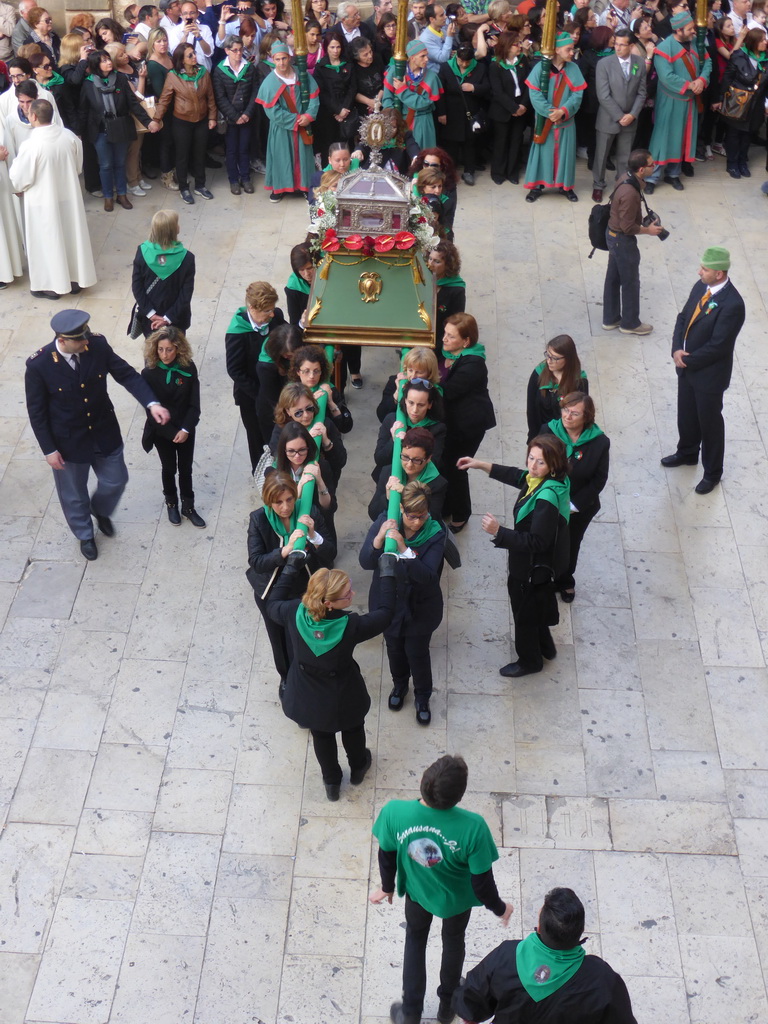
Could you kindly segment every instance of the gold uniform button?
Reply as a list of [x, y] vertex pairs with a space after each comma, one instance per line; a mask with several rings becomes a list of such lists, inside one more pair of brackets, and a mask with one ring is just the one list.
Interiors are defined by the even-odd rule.
[[88, 402], [88, 398], [84, 398], [84, 402], [86, 403]]
[[84, 388], [85, 387], [84, 383], [81, 383], [81, 388]]

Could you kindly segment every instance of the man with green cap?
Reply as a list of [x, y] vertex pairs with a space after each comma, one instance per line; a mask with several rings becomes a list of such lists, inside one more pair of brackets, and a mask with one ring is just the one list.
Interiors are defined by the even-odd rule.
[[545, 188], [558, 188], [572, 203], [579, 200], [574, 190], [576, 151], [576, 130], [574, 118], [580, 106], [587, 86], [577, 65], [573, 61], [574, 47], [571, 35], [563, 31], [556, 38], [556, 48], [548, 83], [541, 83], [542, 62], [537, 62], [526, 81], [535, 113], [546, 118], [542, 132], [534, 135], [526, 170], [524, 187], [529, 190], [526, 201], [532, 203], [538, 199]]
[[722, 413], [723, 395], [730, 383], [735, 343], [745, 320], [745, 307], [743, 299], [729, 279], [730, 253], [726, 248], [711, 246], [704, 251], [699, 272], [700, 282], [695, 284], [685, 305], [677, 318], [673, 334], [672, 355], [678, 377], [677, 415], [679, 438], [676, 452], [661, 459], [661, 464], [668, 468], [697, 464], [700, 448], [704, 475], [694, 490], [699, 494], [708, 494], [719, 483], [723, 472], [725, 432]]
[[658, 86], [654, 127], [649, 148], [658, 167], [646, 182], [645, 188], [646, 194], [652, 194], [662, 174], [666, 182], [680, 192], [684, 187], [680, 179], [682, 162], [694, 163], [696, 152], [699, 110], [702, 104], [701, 95], [708, 86], [712, 65], [710, 57], [701, 62], [696, 49], [692, 44], [696, 31], [691, 15], [682, 10], [671, 18], [672, 35], [658, 44], [654, 52], [654, 68], [658, 77]]
[[435, 104], [443, 94], [443, 89], [437, 74], [427, 68], [429, 56], [426, 46], [420, 39], [409, 41], [406, 48], [407, 62], [404, 80], [397, 78], [392, 65], [388, 68], [384, 78], [384, 93], [382, 104], [384, 108], [397, 108], [402, 105], [405, 122], [419, 150], [436, 147], [436, 136], [433, 112]]
[[314, 78], [309, 74], [309, 103], [305, 113], [300, 110], [301, 99], [298, 77], [292, 66], [288, 46], [282, 42], [275, 42], [270, 51], [275, 68], [264, 80], [259, 90], [256, 102], [262, 106], [270, 123], [267, 143], [265, 187], [271, 191], [270, 202], [280, 202], [286, 193], [308, 191], [314, 169], [314, 156], [310, 126], [316, 117], [319, 107], [319, 89]]
[[600, 1021], [616, 1024], [636, 1024], [626, 986], [621, 977], [600, 957], [585, 953], [583, 933], [585, 918], [584, 906], [574, 891], [568, 888], [555, 888], [547, 894], [539, 913], [537, 928], [524, 939], [504, 941], [467, 974], [466, 979], [454, 995], [453, 1007], [464, 1021], [484, 1021], [493, 1016], [495, 1024], [521, 1024], [528, 1021], [545, 1021], [549, 1024], [589, 1024]]

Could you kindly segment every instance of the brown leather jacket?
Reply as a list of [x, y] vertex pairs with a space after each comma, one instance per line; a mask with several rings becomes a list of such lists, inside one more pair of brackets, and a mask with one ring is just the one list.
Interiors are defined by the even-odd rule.
[[161, 95], [155, 106], [155, 117], [159, 119], [163, 117], [172, 103], [173, 115], [180, 120], [190, 122], [198, 122], [205, 119], [216, 120], [217, 112], [210, 73], [206, 71], [196, 83], [197, 87], [192, 83], [181, 78], [173, 70], [167, 74]]

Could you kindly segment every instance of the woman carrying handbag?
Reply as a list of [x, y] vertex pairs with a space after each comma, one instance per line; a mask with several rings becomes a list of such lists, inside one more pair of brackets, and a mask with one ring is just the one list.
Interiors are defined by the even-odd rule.
[[722, 83], [722, 97], [719, 109], [726, 124], [725, 145], [728, 172], [731, 177], [737, 179], [751, 176], [748, 166], [748, 151], [752, 134], [757, 134], [765, 118], [765, 101], [768, 84], [768, 48], [765, 31], [755, 28], [748, 31], [740, 48], [734, 50], [724, 72]]
[[195, 257], [178, 241], [179, 225], [178, 213], [161, 209], [153, 216], [148, 240], [138, 246], [133, 265], [132, 288], [135, 301], [128, 332], [133, 339], [142, 334], [146, 337], [153, 331], [170, 324], [186, 332], [191, 324], [191, 305], [195, 276]]

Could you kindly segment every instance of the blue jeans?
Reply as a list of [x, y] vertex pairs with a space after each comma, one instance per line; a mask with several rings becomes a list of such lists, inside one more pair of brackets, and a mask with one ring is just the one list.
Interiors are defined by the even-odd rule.
[[620, 328], [633, 329], [639, 326], [641, 322], [639, 312], [640, 280], [639, 275], [640, 255], [636, 236], [613, 232], [609, 229], [606, 234], [606, 240], [608, 247], [608, 262], [604, 284], [603, 301], [603, 322], [608, 325], [620, 322]]
[[679, 178], [681, 174], [681, 163], [669, 163], [664, 165], [658, 164], [653, 172], [645, 181], [655, 184], [659, 181], [662, 175], [674, 178]]
[[231, 184], [250, 181], [250, 146], [253, 123], [249, 122], [242, 125], [228, 124], [225, 139], [226, 161], [228, 179]]
[[111, 143], [107, 140], [106, 133], [102, 132], [97, 137], [94, 144], [98, 156], [101, 185], [101, 189], [106, 198], [111, 198], [115, 195], [125, 195], [127, 190], [126, 167], [126, 160], [129, 143]]

